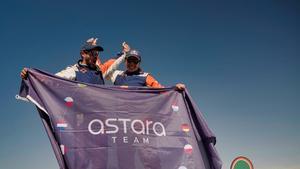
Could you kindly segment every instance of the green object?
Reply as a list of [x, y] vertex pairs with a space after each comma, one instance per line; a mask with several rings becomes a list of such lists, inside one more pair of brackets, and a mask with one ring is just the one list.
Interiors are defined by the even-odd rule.
[[239, 160], [235, 165], [233, 168], [234, 169], [250, 169], [250, 167], [248, 163], [243, 160]]

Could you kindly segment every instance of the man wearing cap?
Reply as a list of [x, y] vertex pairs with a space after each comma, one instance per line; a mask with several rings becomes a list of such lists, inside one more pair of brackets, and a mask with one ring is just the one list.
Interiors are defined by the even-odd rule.
[[[145, 86], [155, 88], [161, 88], [163, 87], [153, 76], [148, 73], [144, 72], [140, 67], [141, 57], [140, 53], [136, 50], [133, 49], [126, 53], [125, 62], [127, 70], [125, 71], [117, 70], [113, 70], [106, 78], [112, 81], [114, 85], [123, 86]], [[178, 83], [180, 84], [176, 84], [176, 88], [180, 90], [184, 90], [186, 85]]]
[[[94, 84], [104, 84], [104, 79], [111, 71], [115, 70], [124, 59], [125, 55], [120, 56], [120, 54], [118, 58], [111, 59], [102, 64], [99, 58], [99, 52], [103, 51], [103, 48], [101, 46], [97, 45], [97, 38], [90, 38], [85, 42], [80, 51], [81, 58], [77, 63], [72, 66], [68, 67], [60, 72], [56, 73], [57, 76], [65, 78], [71, 80], [75, 80], [81, 82], [89, 83]], [[27, 68], [24, 68], [21, 73], [21, 77], [26, 80], [27, 74]], [[129, 47], [125, 42], [121, 45], [123, 46], [123, 50], [122, 52], [124, 53], [129, 51]]]

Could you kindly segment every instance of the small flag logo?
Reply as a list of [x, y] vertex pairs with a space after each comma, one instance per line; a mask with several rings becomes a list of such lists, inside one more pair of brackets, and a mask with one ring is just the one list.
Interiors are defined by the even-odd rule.
[[172, 108], [174, 112], [178, 112], [179, 110], [179, 106], [175, 105], [172, 105]]
[[191, 145], [190, 144], [186, 144], [184, 147], [184, 149], [185, 153], [190, 154], [192, 153], [192, 149], [193, 149]]
[[62, 131], [63, 129], [68, 127], [68, 124], [63, 121], [61, 121], [57, 123], [57, 128], [61, 129]]
[[181, 127], [182, 131], [187, 132], [191, 131], [190, 130], [189, 125], [187, 124], [182, 124]]
[[73, 102], [74, 102], [73, 98], [69, 97], [67, 97], [64, 99], [65, 101], [66, 106], [70, 107], [73, 106]]

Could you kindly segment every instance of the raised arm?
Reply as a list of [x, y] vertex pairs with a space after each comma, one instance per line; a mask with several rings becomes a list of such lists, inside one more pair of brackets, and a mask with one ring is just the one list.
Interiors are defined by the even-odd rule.
[[97, 64], [101, 70], [103, 74], [103, 77], [107, 79], [111, 76], [114, 72], [125, 59], [126, 53], [127, 52], [130, 50], [130, 46], [125, 42], [123, 42], [122, 45], [122, 51], [121, 56], [120, 56], [117, 58], [110, 59], [104, 63], [102, 65], [99, 59], [97, 62]]
[[70, 66], [61, 71], [56, 73], [55, 75], [63, 78], [71, 80], [75, 80], [76, 78], [76, 71], [78, 71], [78, 69], [76, 65], [72, 65], [74, 66]]

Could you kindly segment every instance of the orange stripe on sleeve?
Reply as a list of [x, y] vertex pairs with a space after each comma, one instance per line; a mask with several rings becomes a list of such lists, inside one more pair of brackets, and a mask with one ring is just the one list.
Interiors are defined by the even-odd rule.
[[105, 73], [113, 63], [114, 63], [116, 59], [110, 59], [102, 64], [99, 58], [96, 63], [97, 66], [101, 69], [102, 73]]
[[148, 87], [157, 88], [162, 88], [165, 87], [160, 84], [159, 83], [155, 78], [154, 80], [154, 77], [149, 74], [146, 78], [146, 84]]

